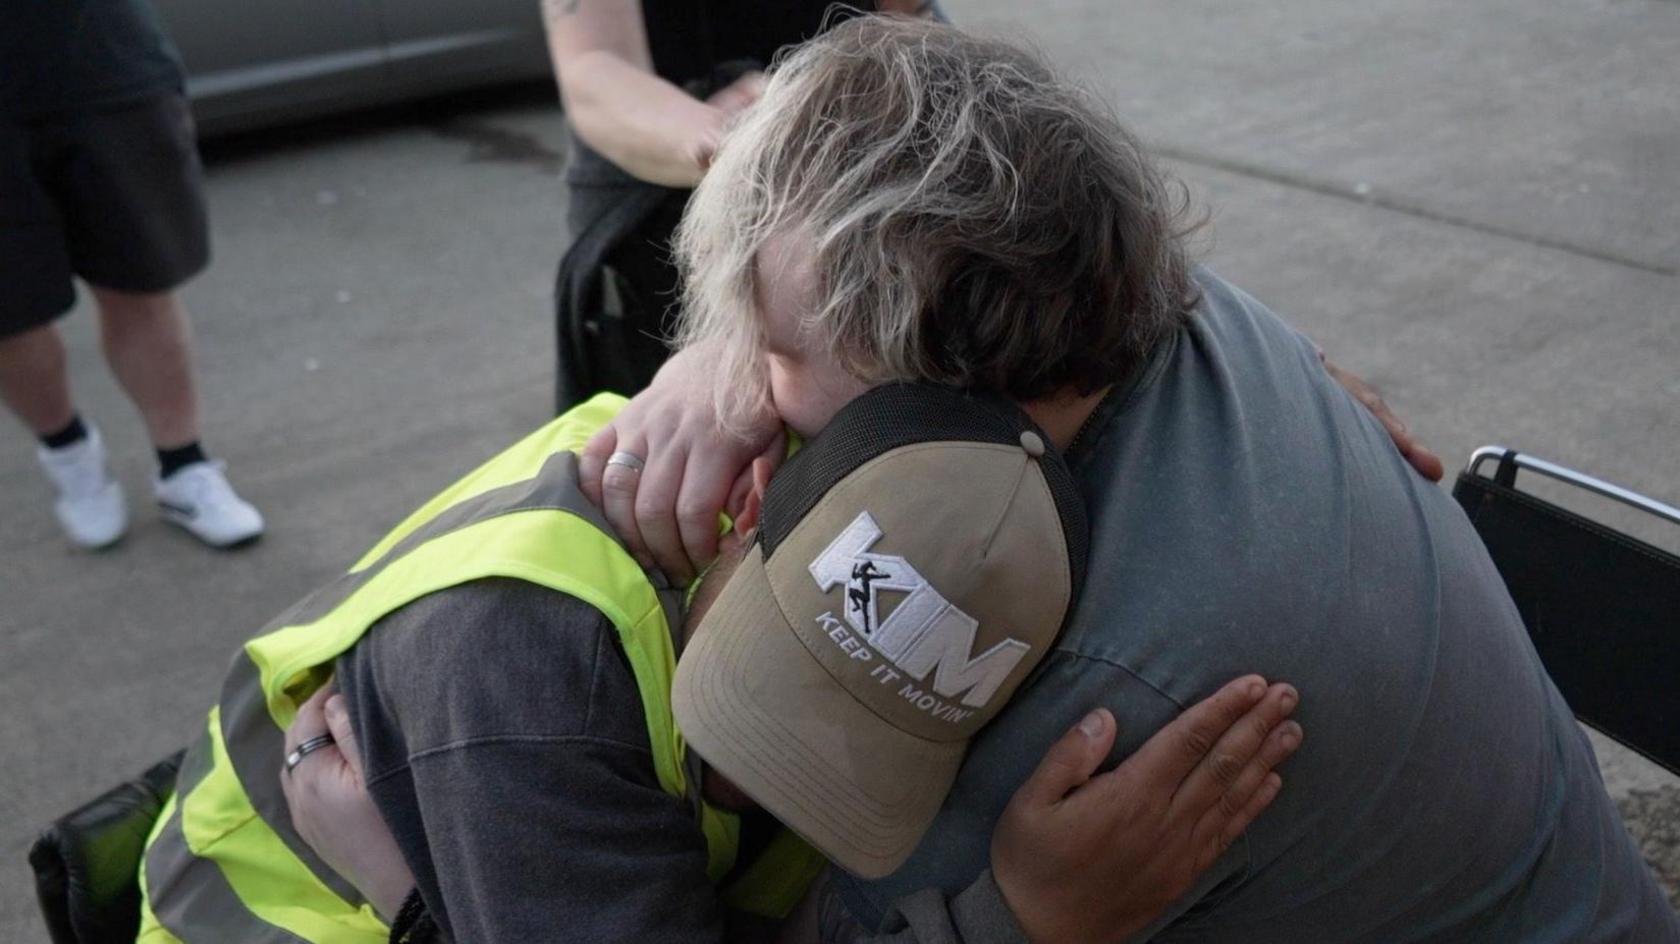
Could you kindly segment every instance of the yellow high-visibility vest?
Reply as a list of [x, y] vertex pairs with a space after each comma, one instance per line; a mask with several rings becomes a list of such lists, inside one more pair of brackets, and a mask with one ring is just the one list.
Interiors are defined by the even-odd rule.
[[[658, 782], [670, 795], [692, 801], [709, 850], [708, 873], [715, 883], [735, 871], [739, 820], [705, 803], [669, 703], [680, 625], [681, 590], [657, 588], [629, 555], [576, 485], [576, 451], [624, 405], [621, 397], [603, 394], [570, 411], [472, 472], [418, 509], [337, 580], [298, 602], [240, 650], [203, 733], [183, 758], [175, 792], [153, 828], [141, 866], [142, 942], [384, 944], [389, 930], [353, 887], [321, 862], [292, 828], [278, 776], [284, 733], [300, 705], [328, 679], [335, 659], [354, 645], [378, 619], [426, 594], [487, 576], [520, 579], [573, 596], [601, 611], [616, 628], [639, 690]], [[731, 907], [766, 916], [786, 915], [823, 865], [820, 856], [784, 829], [722, 892]]]

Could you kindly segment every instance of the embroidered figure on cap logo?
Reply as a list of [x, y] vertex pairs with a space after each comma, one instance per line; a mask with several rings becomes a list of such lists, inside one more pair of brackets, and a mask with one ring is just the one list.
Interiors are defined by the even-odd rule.
[[[987, 703], [1030, 649], [1029, 645], [1010, 637], [971, 659], [979, 623], [946, 599], [902, 556], [873, 553], [870, 549], [884, 534], [872, 516], [864, 510], [846, 527], [808, 568], [819, 589], [826, 593], [843, 583], [846, 587], [845, 621], [877, 651], [911, 677], [925, 680], [932, 672], [931, 690], [944, 697], [961, 697], [961, 704], [976, 708]], [[883, 622], [879, 617], [879, 591], [892, 590], [908, 594]]]

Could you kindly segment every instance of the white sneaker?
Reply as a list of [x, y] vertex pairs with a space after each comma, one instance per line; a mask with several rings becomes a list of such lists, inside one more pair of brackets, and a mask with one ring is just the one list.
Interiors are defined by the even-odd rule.
[[165, 519], [180, 526], [207, 544], [221, 549], [257, 539], [263, 532], [265, 522], [257, 509], [236, 494], [224, 475], [224, 464], [218, 460], [188, 464], [165, 479], [154, 479], [154, 494]]
[[125, 533], [127, 525], [126, 501], [120, 486], [106, 471], [106, 455], [102, 439], [97, 429], [89, 425], [86, 438], [59, 449], [37, 448], [37, 456], [43, 468], [56, 487], [59, 495], [54, 507], [56, 515], [66, 534], [73, 543], [88, 549], [102, 548], [116, 542]]

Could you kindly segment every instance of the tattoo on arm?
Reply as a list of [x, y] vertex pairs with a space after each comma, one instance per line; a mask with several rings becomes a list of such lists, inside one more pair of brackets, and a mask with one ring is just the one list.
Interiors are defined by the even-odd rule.
[[545, 13], [550, 16], [566, 16], [575, 13], [581, 4], [581, 0], [542, 0]]

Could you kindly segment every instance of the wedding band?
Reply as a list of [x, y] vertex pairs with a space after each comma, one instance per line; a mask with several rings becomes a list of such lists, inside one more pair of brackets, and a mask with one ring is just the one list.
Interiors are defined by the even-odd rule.
[[612, 453], [606, 462], [608, 466], [618, 465], [626, 468], [633, 472], [639, 472], [644, 468], [645, 462], [642, 458], [630, 452], [621, 450]]
[[301, 743], [286, 756], [284, 763], [285, 772], [289, 773], [299, 764], [304, 757], [313, 752], [334, 744], [336, 739], [329, 733], [307, 739]]

